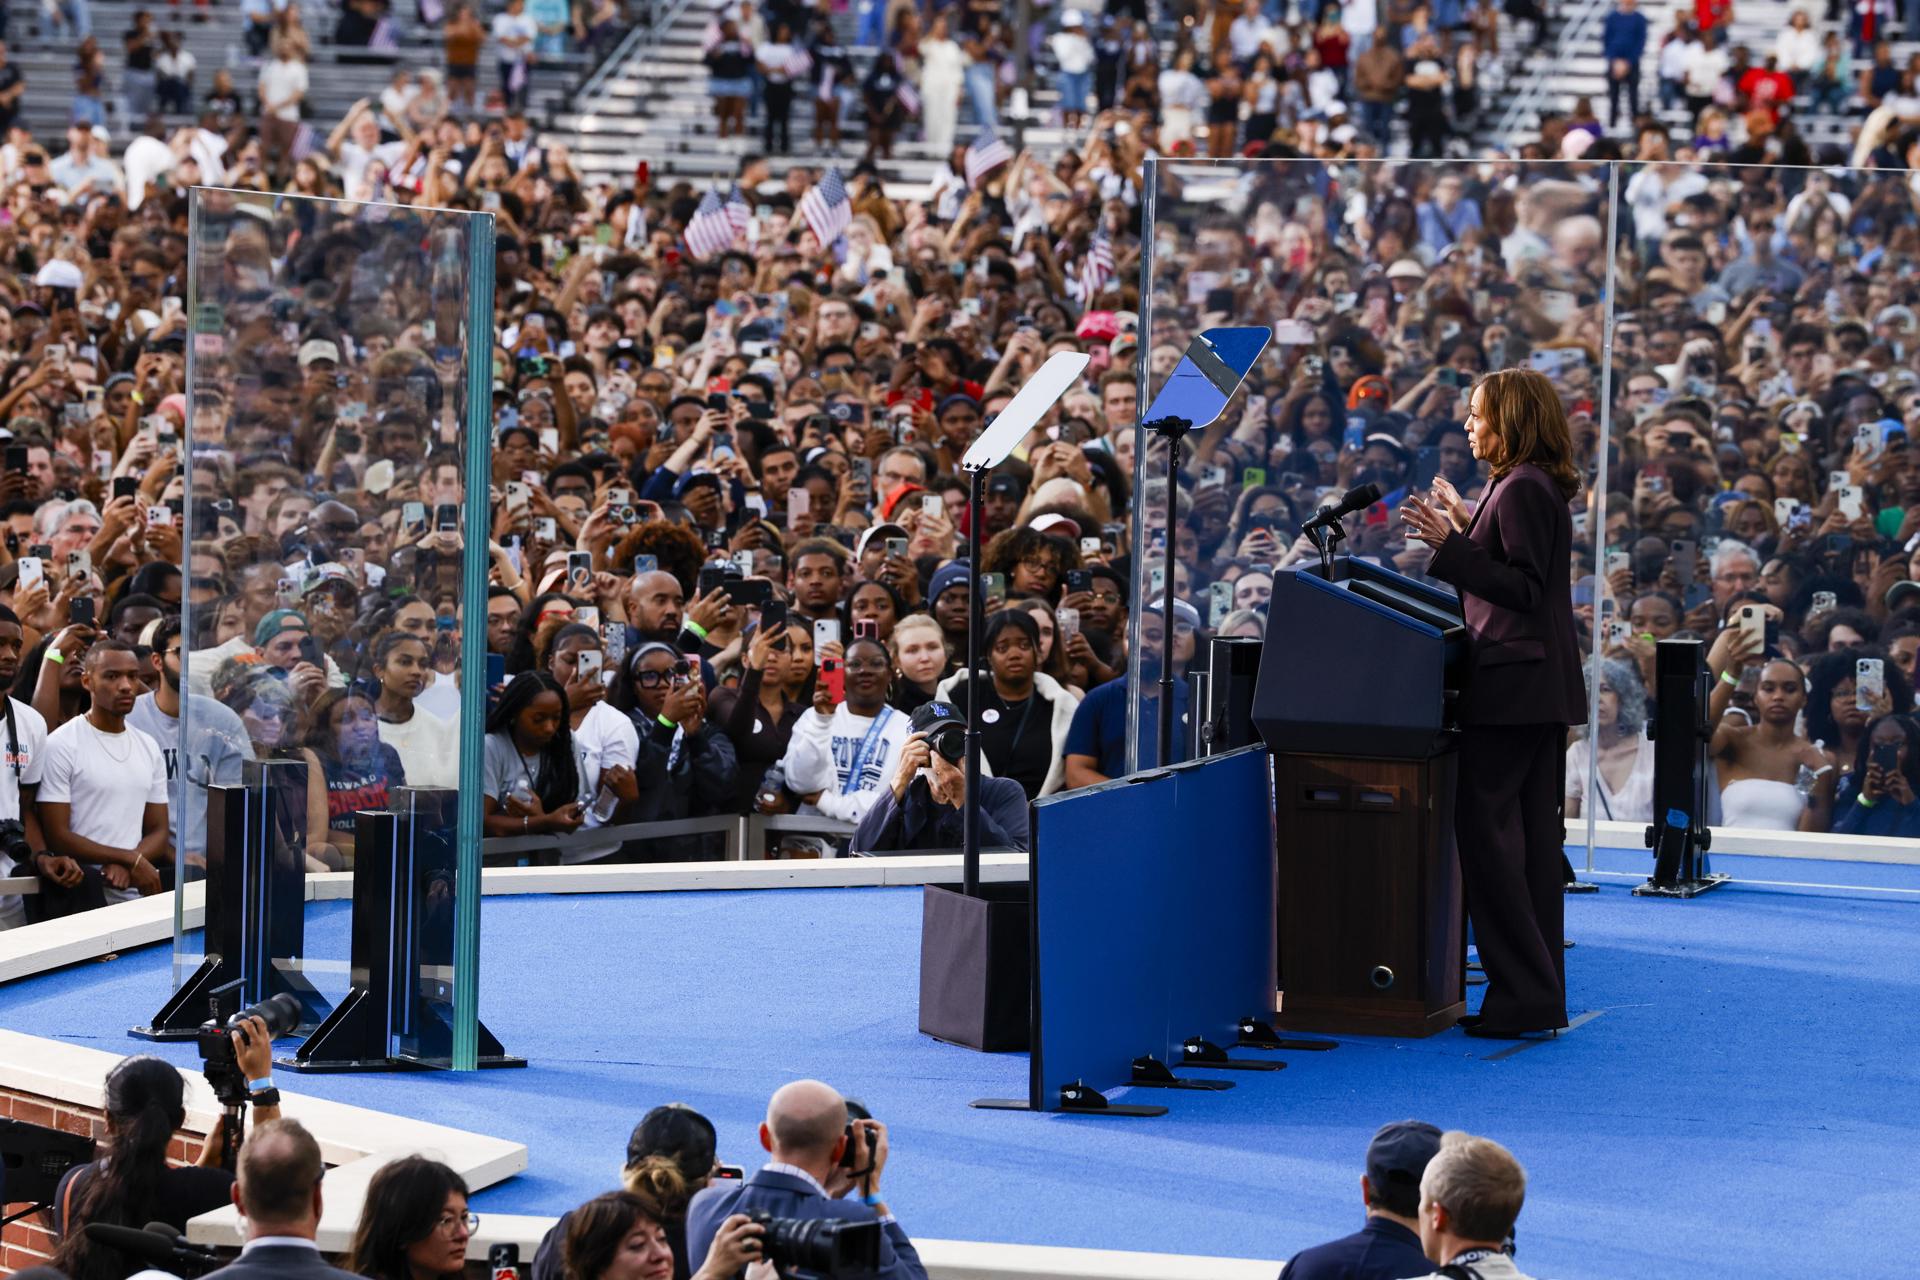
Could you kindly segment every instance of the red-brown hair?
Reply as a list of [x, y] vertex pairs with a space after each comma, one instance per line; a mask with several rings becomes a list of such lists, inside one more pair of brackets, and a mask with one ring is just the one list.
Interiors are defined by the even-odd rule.
[[1489, 373], [1475, 384], [1474, 391], [1480, 393], [1480, 416], [1485, 428], [1482, 453], [1496, 479], [1525, 462], [1539, 467], [1552, 478], [1569, 501], [1582, 487], [1575, 461], [1569, 425], [1557, 391], [1546, 375], [1530, 369], [1512, 368]]

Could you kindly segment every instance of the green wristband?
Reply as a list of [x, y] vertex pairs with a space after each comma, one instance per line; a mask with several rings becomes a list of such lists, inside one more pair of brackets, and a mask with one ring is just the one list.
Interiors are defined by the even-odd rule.
[[708, 630], [699, 624], [689, 619], [683, 623], [683, 629], [694, 633], [700, 640], [705, 641], [709, 634]]

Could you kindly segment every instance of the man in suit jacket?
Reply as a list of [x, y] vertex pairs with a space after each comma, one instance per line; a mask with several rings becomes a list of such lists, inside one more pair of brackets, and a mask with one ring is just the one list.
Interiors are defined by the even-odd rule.
[[322, 1213], [321, 1183], [324, 1165], [318, 1143], [296, 1120], [278, 1119], [257, 1126], [247, 1137], [239, 1154], [233, 1200], [247, 1221], [247, 1239], [237, 1260], [210, 1274], [225, 1280], [361, 1280], [353, 1274], [326, 1263], [314, 1240]]
[[1565, 415], [1553, 384], [1535, 370], [1511, 369], [1491, 374], [1473, 389], [1466, 426], [1473, 454], [1489, 463], [1493, 479], [1471, 517], [1450, 483], [1436, 479], [1432, 498], [1410, 497], [1402, 512], [1411, 536], [1436, 548], [1427, 574], [1457, 587], [1470, 643], [1460, 710], [1461, 741], [1455, 794], [1455, 831], [1467, 905], [1488, 985], [1479, 1014], [1461, 1021], [1468, 1034], [1504, 1038], [1567, 1026], [1563, 945], [1564, 762], [1567, 727], [1585, 722], [1584, 685], [1571, 608], [1570, 571], [1572, 534], [1569, 501], [1580, 486]]
[[[774, 1094], [758, 1134], [771, 1160], [745, 1182], [717, 1182], [698, 1193], [689, 1206], [687, 1232], [689, 1261], [697, 1271], [704, 1263], [717, 1231], [730, 1215], [764, 1213], [777, 1217], [883, 1223], [879, 1270], [874, 1274], [887, 1280], [926, 1280], [926, 1273], [914, 1247], [880, 1195], [880, 1180], [890, 1152], [886, 1126], [868, 1118], [850, 1123], [846, 1102], [833, 1088], [818, 1081], [802, 1080], [784, 1086]], [[852, 1171], [841, 1165], [851, 1139], [857, 1151], [872, 1150]]]

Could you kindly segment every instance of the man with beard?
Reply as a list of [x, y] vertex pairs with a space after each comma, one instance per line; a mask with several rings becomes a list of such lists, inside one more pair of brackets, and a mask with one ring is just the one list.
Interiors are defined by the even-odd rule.
[[[161, 748], [169, 791], [170, 837], [176, 867], [203, 865], [206, 840], [206, 785], [239, 783], [243, 761], [254, 758], [250, 737], [237, 714], [213, 697], [187, 693], [191, 701], [191, 745], [183, 757], [191, 765], [194, 776], [190, 786], [182, 768], [181, 628], [178, 616], [164, 616], [147, 625], [140, 642], [152, 651], [147, 660], [158, 679], [152, 690], [139, 696], [126, 723], [148, 734]], [[0, 678], [5, 678], [5, 626], [0, 620]]]
[[[6, 752], [4, 775], [0, 777], [0, 821], [22, 821], [28, 848], [38, 851], [46, 846], [32, 799], [41, 775], [44, 746], [48, 731], [44, 718], [28, 704], [8, 697], [6, 708]], [[19, 868], [7, 853], [0, 851], [0, 876], [23, 874], [31, 870], [59, 885], [77, 885], [83, 872], [71, 859], [35, 851], [32, 868]], [[17, 674], [23, 646], [23, 628], [16, 614], [0, 605], [0, 684], [10, 688]], [[0, 930], [28, 923], [21, 895], [0, 896]]]
[[628, 589], [629, 619], [635, 635], [629, 638], [633, 649], [650, 641], [671, 645], [682, 654], [699, 657], [709, 688], [715, 682], [709, 659], [719, 650], [705, 639], [709, 632], [734, 620], [732, 603], [722, 588], [716, 588], [687, 607], [684, 588], [674, 574], [659, 570], [635, 576]]

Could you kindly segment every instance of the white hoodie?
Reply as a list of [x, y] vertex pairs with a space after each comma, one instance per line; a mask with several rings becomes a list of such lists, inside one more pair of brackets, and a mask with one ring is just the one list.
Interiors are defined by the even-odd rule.
[[911, 731], [910, 716], [892, 707], [883, 707], [879, 717], [882, 722], [874, 747], [862, 764], [860, 776], [846, 789], [854, 760], [874, 724], [875, 717], [855, 716], [843, 702], [827, 717], [810, 708], [796, 722], [782, 764], [789, 790], [801, 794], [820, 791], [817, 806], [802, 807], [841, 821], [858, 823], [894, 777], [899, 756]]

